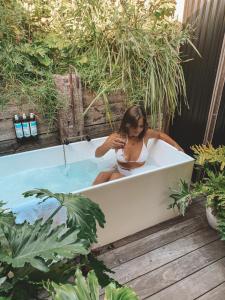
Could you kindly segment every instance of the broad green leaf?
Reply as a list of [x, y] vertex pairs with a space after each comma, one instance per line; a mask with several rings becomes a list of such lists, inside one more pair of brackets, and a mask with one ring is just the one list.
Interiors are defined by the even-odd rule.
[[89, 244], [84, 240], [78, 239], [78, 231], [72, 231], [64, 225], [59, 226], [53, 229], [51, 221], [43, 224], [42, 225], [42, 220], [37, 220], [33, 225], [26, 223], [12, 227], [6, 226], [2, 227], [2, 231], [9, 244], [9, 249], [0, 249], [0, 260], [9, 264], [16, 268], [23, 267], [26, 263], [30, 263], [35, 268], [45, 272], [49, 270], [46, 261], [51, 260], [57, 261], [63, 258], [72, 258], [80, 254], [86, 254], [89, 252], [87, 248]]
[[[93, 255], [91, 252], [88, 256], [88, 264], [90, 267], [95, 273], [98, 279], [98, 281], [102, 288], [106, 286], [110, 283], [112, 282], [112, 280], [108, 274], [110, 273], [114, 273], [113, 271], [106, 267], [104, 263]], [[119, 286], [121, 285], [119, 283], [115, 281], [116, 285]]]
[[43, 201], [47, 200], [49, 198], [54, 198], [58, 200], [61, 205], [67, 207], [67, 217], [68, 215], [67, 223], [69, 227], [74, 226], [79, 226], [80, 228], [79, 237], [81, 238], [88, 239], [91, 243], [97, 241], [96, 236], [97, 227], [97, 223], [102, 227], [104, 227], [105, 221], [105, 217], [98, 204], [95, 203], [86, 197], [79, 194], [75, 194], [69, 193], [70, 194], [58, 193], [52, 193], [48, 190], [44, 189], [37, 189], [29, 191], [24, 193], [24, 197], [35, 196]]
[[3, 225], [7, 225], [11, 226], [13, 225], [15, 221], [15, 217], [12, 212], [7, 209], [4, 209], [3, 206], [4, 206], [4, 202], [2, 201], [0, 201], [0, 226]]

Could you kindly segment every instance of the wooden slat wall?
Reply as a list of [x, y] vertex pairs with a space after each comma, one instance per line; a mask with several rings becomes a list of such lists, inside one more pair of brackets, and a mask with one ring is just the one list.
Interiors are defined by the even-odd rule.
[[[56, 124], [49, 128], [48, 124], [48, 120], [43, 118], [37, 113], [38, 117], [38, 128], [39, 140], [36, 142], [30, 142], [24, 143], [21, 147], [17, 143], [12, 119], [15, 114], [19, 114], [32, 112], [36, 112], [35, 108], [28, 104], [21, 106], [12, 103], [9, 105], [2, 111], [0, 111], [0, 155], [18, 152], [56, 145], [60, 143], [59, 136], [58, 125]], [[101, 98], [94, 103], [85, 116], [84, 121], [84, 133], [89, 135], [92, 138], [104, 136], [112, 132], [113, 130], [107, 119], [104, 100]], [[119, 93], [109, 96], [109, 104], [112, 115], [112, 125], [114, 129], [118, 129], [121, 119], [125, 109], [124, 102], [124, 97], [122, 93]], [[86, 90], [83, 90], [83, 106], [84, 112], [96, 95]]]
[[[58, 139], [57, 134], [58, 130], [56, 125], [53, 125], [50, 129], [48, 120], [40, 116], [36, 109], [33, 105], [29, 104], [19, 105], [15, 103], [11, 103], [0, 112], [0, 154], [15, 153], [13, 152], [21, 151], [30, 150], [58, 144]], [[38, 141], [28, 142], [21, 145], [17, 144], [16, 137], [14, 127], [12, 119], [15, 114], [29, 113], [34, 111], [38, 117], [38, 133], [39, 137]]]
[[[89, 110], [84, 119], [85, 132], [92, 137], [97, 137], [102, 136], [109, 133], [113, 130], [110, 125], [107, 118], [105, 109], [106, 109], [105, 103], [104, 103], [103, 99], [98, 99], [94, 104]], [[112, 126], [116, 129], [118, 129], [119, 124], [125, 110], [124, 95], [120, 93], [116, 93], [109, 96], [109, 106], [110, 106]], [[83, 93], [83, 98], [84, 112], [94, 98], [94, 95], [86, 90]]]

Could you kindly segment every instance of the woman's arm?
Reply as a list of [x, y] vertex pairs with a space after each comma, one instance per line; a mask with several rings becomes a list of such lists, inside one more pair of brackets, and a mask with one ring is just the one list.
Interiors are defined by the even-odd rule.
[[183, 151], [183, 150], [178, 143], [166, 134], [160, 131], [152, 130], [153, 129], [148, 129], [147, 133], [147, 137], [150, 138], [155, 138], [160, 139], [166, 142], [176, 148], [178, 149], [176, 150], [182, 151]]
[[95, 154], [96, 157], [101, 157], [105, 155], [110, 149], [116, 149], [123, 148], [125, 144], [125, 142], [117, 133], [113, 133], [107, 138], [103, 144], [96, 149]]

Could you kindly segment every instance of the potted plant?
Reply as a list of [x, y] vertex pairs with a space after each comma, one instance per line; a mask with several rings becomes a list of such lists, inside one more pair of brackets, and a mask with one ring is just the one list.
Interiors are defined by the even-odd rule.
[[195, 169], [198, 172], [197, 181], [189, 186], [187, 183], [181, 180], [180, 191], [174, 191], [170, 196], [174, 201], [168, 206], [171, 208], [177, 207], [182, 215], [184, 215], [188, 206], [199, 196], [206, 196], [206, 215], [209, 223], [214, 229], [218, 229], [223, 240], [225, 240], [225, 146], [221, 146], [215, 149], [212, 145], [204, 145], [200, 146], [193, 146], [192, 149], [196, 158]]

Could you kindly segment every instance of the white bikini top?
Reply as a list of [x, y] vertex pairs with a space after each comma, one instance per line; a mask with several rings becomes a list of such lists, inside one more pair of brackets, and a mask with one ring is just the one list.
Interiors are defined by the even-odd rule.
[[[144, 141], [144, 139], [143, 138], [143, 143], [141, 151], [139, 156], [137, 160], [135, 161], [128, 161], [125, 157], [124, 153], [124, 149], [122, 148], [123, 149], [118, 149], [116, 152], [116, 157], [118, 162], [126, 163], [131, 162], [136, 162], [143, 163], [147, 160], [148, 154], [148, 150]], [[128, 140], [128, 138], [126, 141], [127, 144]]]

